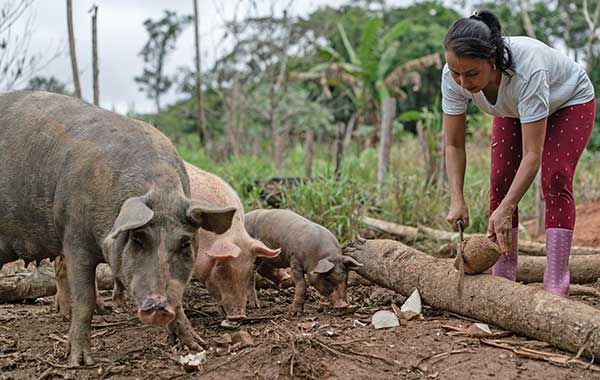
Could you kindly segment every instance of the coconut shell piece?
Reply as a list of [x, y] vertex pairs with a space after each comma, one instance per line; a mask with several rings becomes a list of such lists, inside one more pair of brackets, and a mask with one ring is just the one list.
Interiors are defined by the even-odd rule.
[[[463, 243], [464, 272], [471, 275], [476, 274], [481, 274], [495, 264], [501, 254], [498, 245], [482, 234], [473, 234]], [[454, 262], [454, 268], [459, 269], [458, 256]]]

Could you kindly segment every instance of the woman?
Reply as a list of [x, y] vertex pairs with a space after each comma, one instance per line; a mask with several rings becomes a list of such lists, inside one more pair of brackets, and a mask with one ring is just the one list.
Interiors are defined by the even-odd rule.
[[443, 123], [446, 135], [446, 151], [447, 171], [451, 195], [451, 206], [447, 219], [456, 231], [458, 220], [462, 219], [466, 228], [469, 219], [463, 193], [466, 162], [465, 139], [467, 102], [471, 100], [483, 111], [493, 115], [491, 152], [489, 237], [497, 241], [503, 254], [493, 268], [492, 274], [512, 280], [516, 278], [518, 230], [518, 204], [534, 179], [541, 165], [543, 190], [546, 209], [545, 215], [547, 267], [544, 277], [544, 289], [563, 297], [568, 297], [570, 277], [568, 263], [575, 219], [575, 206], [572, 187], [574, 171], [591, 134], [595, 115], [595, 98], [593, 86], [584, 70], [567, 56], [535, 39], [524, 37], [503, 37], [499, 19], [491, 11], [480, 11], [470, 17], [457, 20], [447, 32], [444, 42], [446, 64], [443, 71], [442, 90]]

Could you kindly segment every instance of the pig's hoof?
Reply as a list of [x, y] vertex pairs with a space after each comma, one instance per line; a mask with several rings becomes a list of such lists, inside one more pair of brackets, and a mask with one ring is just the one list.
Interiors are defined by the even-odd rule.
[[260, 301], [259, 303], [258, 299], [253, 299], [255, 300], [250, 300], [248, 303], [248, 307], [252, 309], [260, 309]]
[[122, 308], [125, 308], [126, 305], [124, 293], [122, 292], [114, 292], [112, 296], [112, 300], [114, 304]]
[[91, 352], [83, 350], [79, 351], [71, 352], [69, 363], [69, 367], [90, 366], [94, 366], [95, 362], [92, 357]]
[[65, 301], [57, 298], [55, 302], [55, 307], [56, 313], [57, 313], [62, 316], [63, 320], [67, 321], [68, 320], [70, 319], [70, 302]]
[[198, 333], [191, 326], [178, 329], [175, 331], [169, 330], [169, 340], [173, 345], [177, 343], [177, 340], [183, 346], [195, 351], [199, 351], [203, 348], [199, 344], [206, 345], [206, 343]]
[[96, 314], [101, 315], [106, 315], [111, 313], [110, 307], [108, 306], [106, 306], [102, 303], [97, 303], [96, 306], [95, 310]]
[[301, 316], [303, 313], [303, 308], [302, 306], [298, 306], [292, 305], [292, 306], [289, 311], [289, 315], [293, 317]]

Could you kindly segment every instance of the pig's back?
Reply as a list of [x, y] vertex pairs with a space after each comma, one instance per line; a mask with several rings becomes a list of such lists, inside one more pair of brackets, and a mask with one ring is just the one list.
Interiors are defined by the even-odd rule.
[[219, 177], [211, 173], [204, 171], [185, 161], [185, 167], [190, 180], [190, 190], [192, 199], [199, 200], [216, 207], [235, 207], [236, 211], [234, 215], [230, 229], [223, 234], [217, 235], [201, 228], [197, 231], [200, 237], [199, 242], [199, 254], [206, 252], [218, 239], [225, 239], [237, 244], [249, 238], [244, 226], [244, 213], [243, 206], [239, 197], [235, 191], [229, 184]]
[[143, 195], [152, 174], [163, 173], [171, 177], [172, 186], [189, 194], [189, 186], [183, 165], [170, 141], [154, 128], [144, 123], [130, 119], [70, 97], [44, 92], [21, 92], [0, 94], [0, 237], [44, 256], [60, 253], [62, 236], [68, 224], [94, 225], [95, 231], [81, 229], [81, 238], [97, 239], [100, 230], [108, 230], [123, 201], [130, 196]]
[[243, 218], [243, 207], [238, 195], [235, 191], [229, 184], [219, 177], [213, 174], [200, 169], [192, 164], [185, 162], [185, 167], [189, 177], [191, 197], [195, 199], [203, 200], [213, 205], [220, 207], [227, 207], [232, 206], [236, 208]]
[[286, 255], [290, 255], [314, 252], [316, 254], [325, 247], [329, 248], [332, 245], [338, 245], [335, 236], [328, 230], [324, 227], [309, 220], [289, 210], [283, 209], [276, 209], [268, 210], [262, 209], [252, 211], [246, 215], [246, 228], [249, 234], [253, 237], [263, 241], [268, 246], [272, 248], [281, 248]]

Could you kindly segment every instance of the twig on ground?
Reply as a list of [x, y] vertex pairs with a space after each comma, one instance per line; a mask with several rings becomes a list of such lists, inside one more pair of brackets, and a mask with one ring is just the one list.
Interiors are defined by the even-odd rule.
[[59, 336], [55, 334], [50, 334], [48, 337], [51, 339], [55, 340], [61, 343], [66, 344], [68, 343], [68, 340]]
[[485, 339], [481, 339], [481, 342], [491, 346], [509, 350], [520, 356], [535, 360], [542, 360], [555, 365], [564, 366], [571, 364], [573, 364], [583, 369], [588, 369], [593, 371], [600, 372], [600, 367], [579, 359], [571, 358], [565, 355], [530, 349], [525, 347], [517, 348], [510, 346], [509, 344], [499, 343], [492, 340]]
[[139, 318], [135, 317], [134, 317], [127, 319], [127, 320], [109, 323], [92, 324], [92, 329], [99, 329], [103, 328], [114, 327], [124, 325], [137, 320]]
[[37, 378], [36, 380], [43, 380], [50, 376], [60, 375], [60, 374], [56, 372], [51, 368], [49, 368], [38, 377]]

